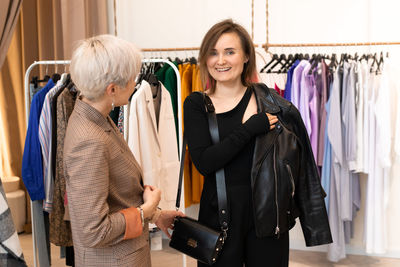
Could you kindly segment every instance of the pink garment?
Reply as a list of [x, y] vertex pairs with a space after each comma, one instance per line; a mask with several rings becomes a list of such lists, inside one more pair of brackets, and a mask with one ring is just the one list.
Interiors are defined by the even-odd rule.
[[274, 88], [281, 97], [284, 97], [284, 90], [280, 89], [277, 85], [276, 82], [274, 87], [276, 88]]

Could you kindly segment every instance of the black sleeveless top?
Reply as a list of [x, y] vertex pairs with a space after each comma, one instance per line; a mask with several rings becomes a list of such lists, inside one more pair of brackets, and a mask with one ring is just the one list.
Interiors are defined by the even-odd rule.
[[[225, 169], [226, 183], [228, 188], [232, 186], [243, 185], [250, 186], [250, 178], [252, 163], [252, 159], [254, 148], [255, 142], [255, 138], [252, 138], [241, 150], [224, 168]], [[217, 114], [217, 118], [220, 138], [221, 141], [226, 137], [236, 128], [242, 124], [242, 120], [246, 109], [250, 100], [252, 92], [251, 88], [247, 88], [246, 92], [239, 103], [232, 110], [225, 112]]]

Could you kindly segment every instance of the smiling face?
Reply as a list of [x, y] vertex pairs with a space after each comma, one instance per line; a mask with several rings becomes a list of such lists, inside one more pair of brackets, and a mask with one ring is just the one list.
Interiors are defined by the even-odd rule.
[[248, 60], [242, 48], [239, 36], [235, 32], [223, 33], [216, 43], [213, 49], [211, 49], [208, 55], [206, 65], [207, 63], [207, 69], [209, 73], [215, 80], [217, 84], [233, 84], [241, 82], [241, 77], [243, 70], [244, 65]]

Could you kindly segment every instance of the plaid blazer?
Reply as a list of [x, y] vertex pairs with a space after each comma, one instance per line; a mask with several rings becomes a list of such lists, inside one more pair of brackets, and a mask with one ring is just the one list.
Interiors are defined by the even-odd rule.
[[133, 239], [123, 240], [125, 229], [125, 217], [118, 211], [131, 207], [135, 207], [143, 204], [143, 187], [141, 170], [123, 137], [109, 117], [106, 118], [94, 108], [81, 100], [77, 99], [72, 113], [68, 122], [64, 144], [64, 169], [74, 248], [76, 266], [94, 267], [109, 266], [150, 266], [150, 256], [148, 248], [148, 225], [146, 225], [142, 235]]

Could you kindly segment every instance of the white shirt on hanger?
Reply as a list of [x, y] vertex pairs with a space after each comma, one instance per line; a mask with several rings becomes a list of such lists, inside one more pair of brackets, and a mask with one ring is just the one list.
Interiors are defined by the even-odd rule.
[[162, 195], [159, 207], [163, 209], [174, 209], [179, 175], [179, 164], [177, 140], [175, 127], [175, 123], [170, 94], [161, 83], [161, 102], [159, 118], [159, 123], [157, 125], [151, 88], [149, 84], [143, 80], [138, 90], [133, 96], [130, 104], [129, 113], [128, 132], [127, 134], [128, 144], [140, 166], [142, 167], [144, 184], [156, 186], [162, 190]]
[[356, 124], [357, 129], [356, 154], [356, 167], [355, 172], [362, 172], [364, 169], [364, 163], [363, 159], [364, 149], [364, 92], [363, 88], [364, 84], [362, 69], [362, 65], [361, 62], [357, 62], [356, 68], [356, 72], [357, 80], [355, 89], [356, 91], [356, 120], [357, 126]]

